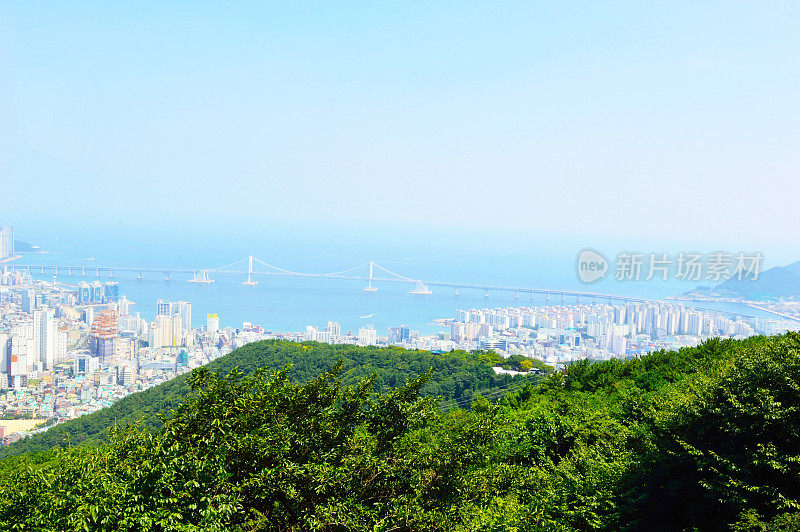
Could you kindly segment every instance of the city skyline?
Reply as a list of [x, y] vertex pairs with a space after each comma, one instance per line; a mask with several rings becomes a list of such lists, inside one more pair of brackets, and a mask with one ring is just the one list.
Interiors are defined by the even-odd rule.
[[[800, 314], [800, 303], [792, 301], [751, 306], [772, 317], [765, 318], [696, 307], [681, 301], [628, 301], [504, 306], [456, 309], [453, 317], [437, 319], [435, 332], [417, 330], [406, 324], [387, 327], [386, 335], [368, 323], [346, 332], [339, 321], [328, 320], [324, 327], [308, 325], [301, 331], [277, 330], [257, 322], [223, 323], [221, 315], [208, 313], [202, 326], [194, 327], [191, 301], [157, 299], [154, 319], [146, 319], [134, 307], [138, 304], [122, 294], [116, 281], [67, 284], [37, 280], [25, 271], [3, 271], [0, 276], [0, 392], [0, 412], [5, 415], [52, 418], [56, 423], [90, 413], [136, 391], [144, 390], [216, 359], [239, 347], [261, 340], [282, 340], [363, 346], [393, 346], [436, 353], [490, 350], [504, 357], [517, 356], [541, 361], [557, 369], [584, 359], [596, 361], [644, 356], [648, 352], [695, 346], [712, 336], [743, 339], [758, 333], [777, 334], [796, 329]], [[25, 425], [19, 425], [8, 442], [25, 435]], [[494, 368], [497, 375], [510, 371], [499, 366]], [[530, 363], [527, 370], [540, 371]]]

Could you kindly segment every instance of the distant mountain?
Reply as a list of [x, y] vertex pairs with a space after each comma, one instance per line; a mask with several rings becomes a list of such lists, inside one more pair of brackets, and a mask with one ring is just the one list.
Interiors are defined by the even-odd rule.
[[18, 240], [14, 240], [14, 247], [16, 252], [21, 253], [30, 253], [43, 251], [39, 247], [23, 241]]
[[781, 267], [774, 267], [760, 273], [757, 280], [743, 279], [744, 280], [730, 279], [716, 286], [714, 290], [742, 296], [755, 298], [764, 297], [800, 297], [800, 261]]
[[800, 275], [800, 261], [798, 261], [783, 267], [786, 269], [790, 271], [795, 274]]

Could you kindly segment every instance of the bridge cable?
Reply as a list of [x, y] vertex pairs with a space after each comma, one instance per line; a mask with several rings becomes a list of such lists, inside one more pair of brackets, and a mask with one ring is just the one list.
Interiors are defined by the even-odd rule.
[[305, 276], [331, 276], [338, 275], [356, 270], [367, 266], [367, 264], [363, 264], [344, 270], [336, 272], [326, 273], [305, 273], [288, 270], [281, 268], [265, 262], [260, 259], [253, 257], [254, 260], [263, 265], [281, 272], [294, 275]]
[[378, 268], [396, 277], [407, 281], [416, 282], [420, 282], [420, 280], [416, 279], [408, 278], [391, 271], [383, 267], [378, 264], [373, 262], [373, 265]]

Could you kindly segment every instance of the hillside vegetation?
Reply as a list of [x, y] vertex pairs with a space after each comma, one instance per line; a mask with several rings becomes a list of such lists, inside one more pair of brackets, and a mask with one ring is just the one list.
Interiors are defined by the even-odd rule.
[[[226, 375], [236, 367], [247, 376], [261, 367], [276, 371], [291, 363], [287, 376], [295, 382], [309, 382], [341, 361], [343, 365], [338, 377], [346, 384], [353, 384], [374, 374], [374, 391], [384, 392], [433, 369], [430, 380], [421, 390], [422, 395], [438, 396], [452, 404], [468, 406], [476, 391], [507, 387], [515, 381], [522, 381], [521, 377], [514, 379], [506, 375], [496, 375], [491, 366], [515, 361], [519, 366], [519, 356], [506, 361], [495, 353], [455, 351], [441, 354], [390, 347], [385, 348], [269, 340], [248, 344], [206, 365], [209, 371]], [[168, 413], [179, 406], [191, 391], [187, 373], [160, 385], [126, 397], [107, 408], [58, 425], [45, 432], [0, 449], [0, 457], [85, 443], [97, 443], [108, 442], [108, 429], [115, 425], [122, 426], [139, 423], [144, 427], [155, 431], [161, 427], [160, 413]]]
[[375, 393], [376, 377], [347, 383], [347, 367], [335, 367], [307, 382], [293, 382], [286, 371], [257, 370], [248, 376], [233, 370], [223, 377], [202, 368], [186, 379], [193, 392], [156, 432], [130, 427], [113, 431], [110, 443], [8, 458], [0, 462], [0, 526], [25, 530], [443, 530], [733, 530], [788, 531], [800, 529], [800, 336], [793, 333], [782, 336], [707, 342], [696, 348], [652, 354], [635, 360], [577, 364], [537, 385], [527, 384], [493, 404], [478, 396], [469, 409], [438, 409], [435, 398], [420, 396], [432, 375], [425, 372], [398, 387]]

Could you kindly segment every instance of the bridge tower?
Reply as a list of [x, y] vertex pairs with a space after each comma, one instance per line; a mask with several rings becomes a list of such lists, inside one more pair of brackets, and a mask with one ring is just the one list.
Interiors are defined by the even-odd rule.
[[415, 288], [410, 291], [411, 294], [422, 295], [429, 295], [433, 293], [428, 287], [427, 285], [420, 280], [417, 280]]
[[250, 286], [254, 286], [258, 283], [252, 280], [253, 266], [253, 257], [254, 256], [250, 255], [248, 261], [247, 281], [242, 282], [242, 285]]
[[214, 280], [209, 278], [207, 269], [203, 269], [198, 273], [196, 270], [193, 278], [189, 280], [189, 282], [196, 283], [205, 284], [209, 284], [214, 282]]
[[365, 292], [376, 292], [377, 288], [373, 286], [372, 282], [373, 280], [373, 268], [374, 264], [373, 261], [370, 261], [370, 265], [369, 276], [368, 286], [363, 288], [364, 293]]

